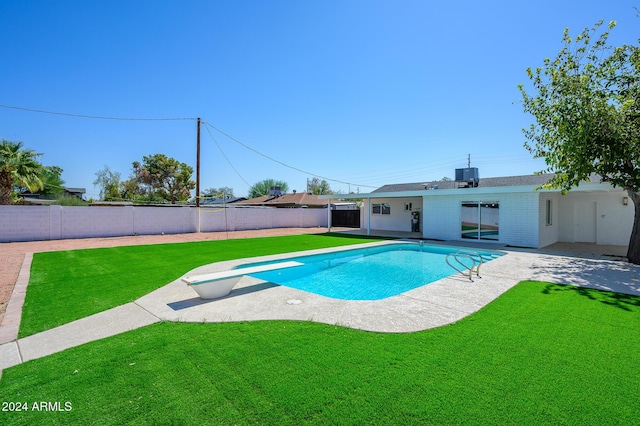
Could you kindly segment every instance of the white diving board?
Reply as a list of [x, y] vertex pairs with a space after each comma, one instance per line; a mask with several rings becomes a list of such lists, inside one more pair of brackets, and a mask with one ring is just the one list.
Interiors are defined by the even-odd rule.
[[183, 277], [182, 281], [193, 288], [202, 299], [213, 299], [223, 297], [229, 294], [232, 289], [243, 276], [261, 272], [271, 271], [281, 269], [302, 266], [303, 263], [292, 261], [285, 261], [287, 262], [276, 263], [237, 269], [215, 272], [207, 274]]

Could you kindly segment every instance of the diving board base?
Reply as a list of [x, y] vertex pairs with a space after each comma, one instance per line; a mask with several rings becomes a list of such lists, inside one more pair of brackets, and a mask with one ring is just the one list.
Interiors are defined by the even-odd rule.
[[214, 299], [223, 297], [228, 295], [236, 284], [245, 276], [243, 275], [233, 277], [191, 286], [198, 295], [203, 299]]

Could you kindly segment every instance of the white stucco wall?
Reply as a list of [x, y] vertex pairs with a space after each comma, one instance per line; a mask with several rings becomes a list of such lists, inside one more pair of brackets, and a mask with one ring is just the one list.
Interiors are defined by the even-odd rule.
[[[541, 192], [539, 198], [539, 203], [538, 208], [539, 214], [538, 218], [539, 242], [539, 247], [544, 247], [555, 243], [559, 241], [559, 216], [560, 200], [561, 194], [554, 192]], [[547, 200], [551, 200], [551, 224], [547, 224], [546, 210], [547, 208]]]
[[575, 209], [577, 204], [586, 200], [595, 203], [595, 243], [606, 245], [620, 245], [627, 246], [633, 225], [634, 213], [634, 206], [630, 199], [628, 205], [623, 205], [622, 200], [627, 194], [623, 189], [609, 192], [570, 192], [565, 195], [558, 196], [559, 203], [558, 216], [559, 227], [558, 234], [558, 241], [572, 243], [577, 241]]
[[[371, 224], [371, 229], [400, 231], [405, 232], [411, 232], [411, 213], [416, 211], [420, 213], [420, 229], [423, 230], [423, 213], [422, 209], [423, 205], [421, 197], [409, 197], [407, 198], [378, 198], [371, 200], [369, 204], [365, 204], [361, 214], [361, 228], [366, 229], [367, 225], [366, 209], [369, 209]], [[375, 214], [371, 213], [373, 204], [382, 204], [386, 203], [390, 205], [391, 215]], [[405, 210], [405, 203], [412, 203], [412, 211]]]

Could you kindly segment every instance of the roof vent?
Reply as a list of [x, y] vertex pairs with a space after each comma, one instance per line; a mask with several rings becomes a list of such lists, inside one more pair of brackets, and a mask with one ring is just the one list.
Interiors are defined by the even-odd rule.
[[456, 188], [460, 188], [477, 187], [479, 183], [479, 177], [478, 168], [473, 168], [469, 167], [467, 168], [455, 169], [455, 178]]

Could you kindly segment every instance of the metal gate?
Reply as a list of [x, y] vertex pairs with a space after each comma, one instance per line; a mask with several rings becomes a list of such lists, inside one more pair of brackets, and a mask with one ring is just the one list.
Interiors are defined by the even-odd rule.
[[331, 225], [337, 227], [345, 227], [360, 228], [360, 210], [331, 210]]

